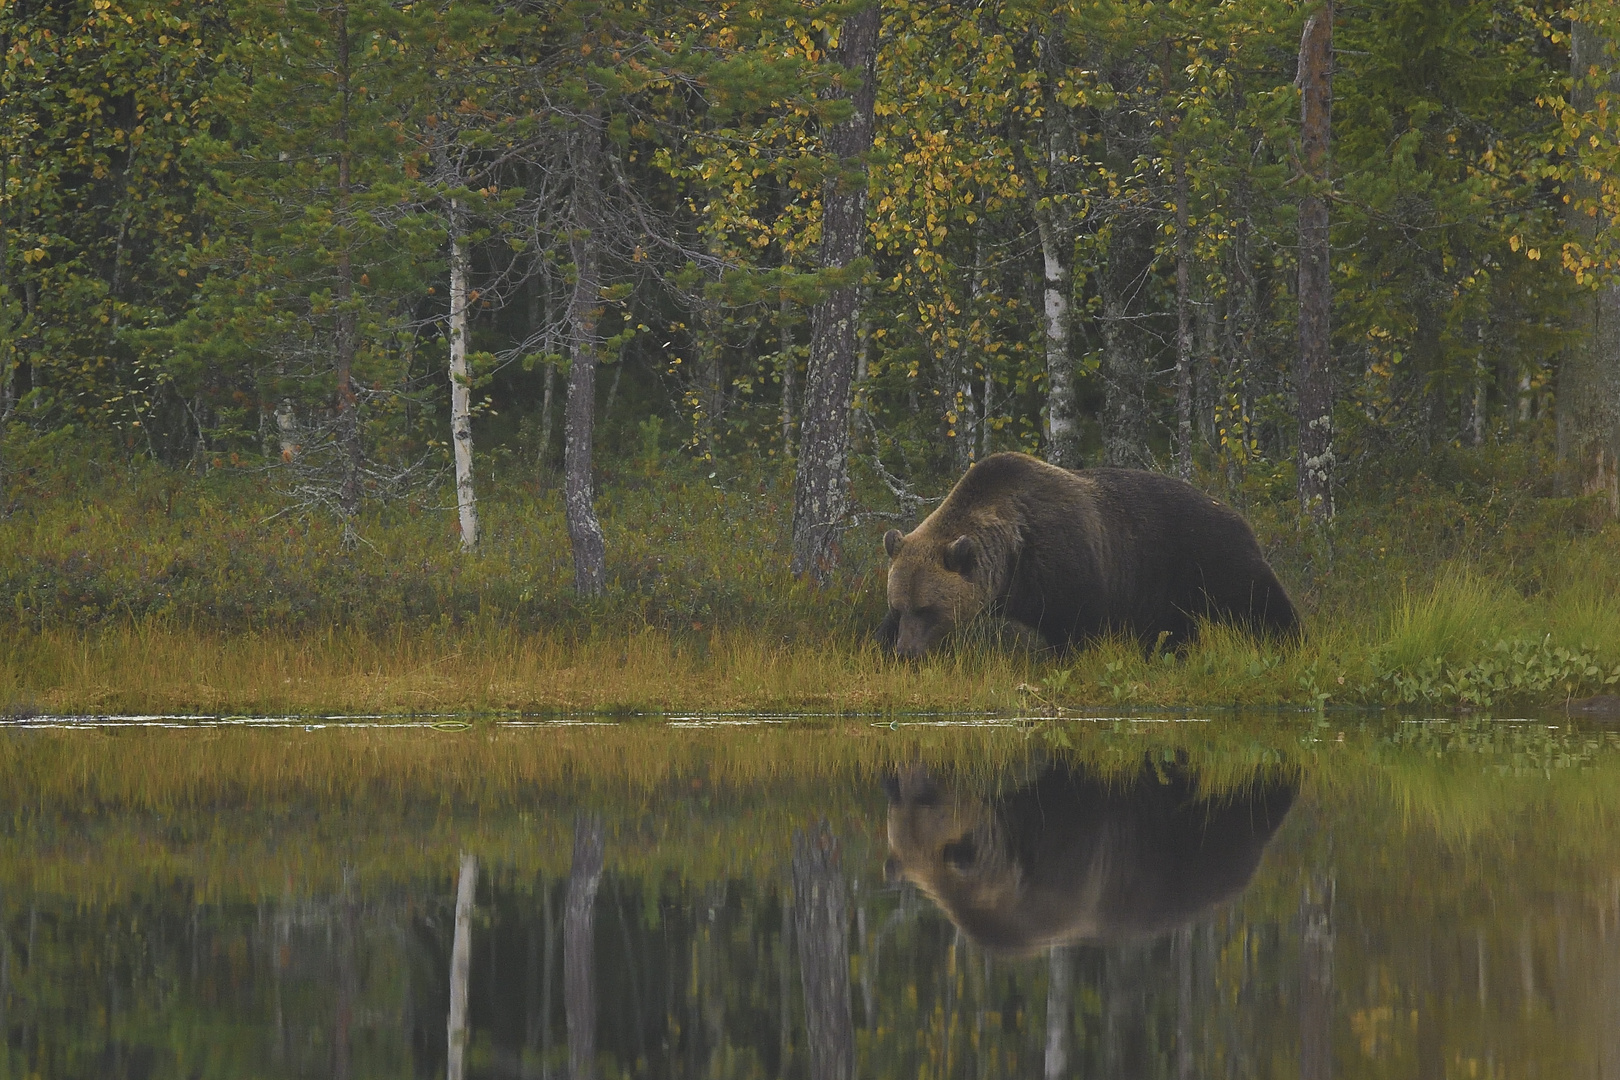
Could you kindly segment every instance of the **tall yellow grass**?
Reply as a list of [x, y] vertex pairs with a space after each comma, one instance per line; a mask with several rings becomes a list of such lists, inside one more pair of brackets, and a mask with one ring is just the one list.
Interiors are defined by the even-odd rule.
[[1440, 709], [1470, 703], [1446, 689], [1448, 674], [1480, 662], [1502, 662], [1498, 642], [1545, 642], [1589, 656], [1594, 673], [1494, 702], [1499, 708], [1558, 708], [1567, 697], [1619, 689], [1611, 680], [1620, 670], [1620, 594], [1568, 576], [1529, 600], [1512, 586], [1458, 565], [1445, 568], [1426, 586], [1406, 586], [1358, 611], [1316, 621], [1302, 644], [1263, 643], [1229, 627], [1211, 625], [1185, 652], [1148, 655], [1132, 642], [1115, 640], [1067, 653], [1001, 644], [992, 634], [969, 634], [920, 663], [896, 662], [873, 645], [811, 637], [789, 644], [734, 629], [679, 635], [653, 628], [574, 639], [480, 619], [463, 628], [411, 626], [378, 635], [350, 627], [288, 634], [260, 630], [227, 635], [150, 620], [95, 629], [0, 627], [0, 709], [54, 713], [615, 713], [749, 710], [856, 713], [941, 709], [1046, 715], [1087, 708], [1380, 704], [1399, 700], [1389, 673], [1430, 669], [1432, 686], [1414, 703]]
[[769, 709], [852, 711], [931, 708], [1012, 709], [1018, 706], [1017, 688], [1033, 670], [1029, 656], [982, 650], [955, 650], [919, 666], [896, 662], [869, 646], [853, 648], [828, 642], [788, 646], [765, 643], [740, 632], [717, 632], [699, 641], [654, 631], [576, 642], [487, 625], [458, 634], [413, 631], [380, 637], [349, 629], [293, 636], [261, 632], [229, 636], [146, 625], [96, 631], [0, 629], [0, 703], [48, 713], [412, 713], [520, 711], [530, 713]]

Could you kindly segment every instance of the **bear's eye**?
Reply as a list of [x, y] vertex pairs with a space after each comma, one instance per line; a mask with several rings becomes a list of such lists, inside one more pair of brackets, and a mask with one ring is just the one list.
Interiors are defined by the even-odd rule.
[[941, 854], [944, 861], [947, 865], [958, 871], [965, 871], [971, 868], [975, 862], [976, 852], [975, 846], [970, 836], [943, 846]]

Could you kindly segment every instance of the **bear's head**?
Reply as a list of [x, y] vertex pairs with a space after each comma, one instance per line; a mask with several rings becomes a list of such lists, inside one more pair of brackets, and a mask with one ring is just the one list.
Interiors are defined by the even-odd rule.
[[887, 581], [888, 621], [893, 651], [901, 657], [919, 657], [934, 647], [952, 628], [972, 620], [983, 611], [991, 600], [981, 542], [967, 532], [942, 538], [926, 522], [908, 536], [893, 528], [883, 537], [890, 564]]
[[885, 878], [892, 884], [910, 881], [972, 932], [983, 922], [997, 922], [1003, 914], [1017, 906], [1022, 874], [993, 806], [985, 800], [942, 789], [920, 765], [884, 779], [890, 802], [887, 826], [890, 855], [885, 865]]
[[1260, 771], [1226, 795], [1205, 795], [1196, 774], [1176, 766], [1145, 764], [1133, 774], [1109, 777], [1072, 763], [1048, 762], [1024, 783], [990, 789], [970, 783], [938, 784], [921, 765], [887, 777], [889, 858], [884, 873], [890, 884], [909, 882], [933, 900], [956, 926], [981, 946], [1007, 954], [1025, 954], [1057, 944], [1157, 935], [1184, 926], [1243, 891], [1291, 804], [1297, 784], [1288, 773]]

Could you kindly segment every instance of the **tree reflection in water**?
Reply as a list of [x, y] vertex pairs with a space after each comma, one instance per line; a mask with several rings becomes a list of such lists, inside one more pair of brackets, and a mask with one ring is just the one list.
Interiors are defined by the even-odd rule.
[[[1620, 742], [1606, 734], [1481, 725], [1387, 727], [1315, 750], [1310, 728], [1156, 750], [1145, 769], [1142, 731], [1098, 732], [1082, 753], [1031, 752], [1014, 731], [999, 756], [950, 743], [840, 761], [859, 735], [798, 732], [747, 767], [718, 764], [739, 745], [716, 738], [702, 756], [679, 758], [694, 736], [635, 736], [664, 760], [649, 778], [581, 766], [585, 753], [552, 734], [488, 735], [516, 776], [526, 755], [575, 753], [542, 781], [488, 780], [433, 793], [366, 773], [351, 786], [324, 775], [297, 789], [252, 788], [234, 763], [260, 736], [221, 734], [205, 744], [218, 773], [158, 798], [164, 778], [148, 770], [129, 795], [112, 782], [146, 752], [134, 738], [30, 737], [0, 746], [0, 1033], [0, 1076], [445, 1077], [458, 1031], [466, 1032], [460, 1072], [477, 1077], [1145, 1077], [1616, 1076], [1620, 1055]], [[801, 773], [794, 760], [832, 762]]]

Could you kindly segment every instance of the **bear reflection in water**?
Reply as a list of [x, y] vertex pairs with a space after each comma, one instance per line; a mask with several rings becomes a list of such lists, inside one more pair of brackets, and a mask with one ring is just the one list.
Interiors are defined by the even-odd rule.
[[892, 884], [907, 879], [931, 897], [964, 933], [981, 945], [998, 951], [1020, 953], [1060, 944], [1161, 934], [1191, 922], [1212, 907], [1237, 895], [1253, 875], [1264, 849], [1292, 803], [1296, 784], [1276, 775], [1258, 774], [1233, 794], [1201, 796], [1195, 776], [1181, 768], [1164, 773], [1146, 766], [1134, 776], [1106, 779], [1072, 766], [1046, 765], [1032, 781], [1002, 796], [974, 796], [940, 783], [920, 766], [884, 779], [889, 800], [887, 877]]

